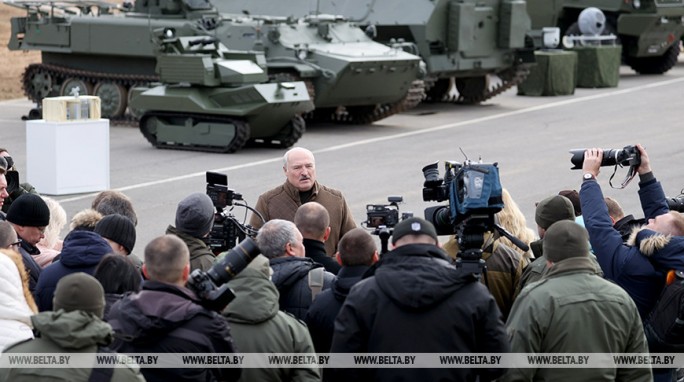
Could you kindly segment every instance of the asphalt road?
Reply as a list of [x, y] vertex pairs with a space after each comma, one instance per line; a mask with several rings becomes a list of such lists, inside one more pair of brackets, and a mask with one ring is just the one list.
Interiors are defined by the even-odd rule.
[[[371, 125], [354, 126], [324, 125], [310, 126], [298, 144], [313, 151], [316, 155], [318, 178], [321, 183], [343, 191], [359, 223], [365, 220], [365, 205], [386, 202], [387, 195], [402, 195], [404, 200], [399, 209], [422, 216], [424, 209], [438, 203], [422, 201], [422, 167], [436, 161], [452, 160], [464, 161], [463, 151], [471, 159], [499, 163], [502, 185], [507, 188], [525, 213], [530, 227], [534, 229], [534, 203], [563, 189], [579, 189], [582, 173], [571, 170], [569, 149], [590, 147], [621, 148], [626, 145], [641, 143], [648, 149], [656, 177], [661, 181], [668, 196], [677, 196], [684, 187], [684, 152], [682, 148], [684, 96], [684, 62], [680, 62], [674, 69], [662, 76], [639, 76], [623, 66], [618, 88], [596, 89], [578, 89], [573, 96], [551, 97], [518, 97], [513, 89], [481, 105], [469, 106], [447, 104], [423, 105], [409, 112], [391, 117]], [[110, 127], [110, 187], [121, 190], [132, 198], [139, 218], [135, 253], [142, 255], [144, 246], [153, 238], [164, 233], [167, 224], [173, 224], [176, 204], [189, 193], [205, 191], [205, 170], [227, 173], [230, 188], [242, 194], [249, 205], [254, 205], [259, 194], [283, 182], [282, 157], [285, 150], [265, 149], [247, 149], [235, 154], [216, 154], [156, 149], [151, 147], [135, 127]], [[22, 179], [26, 179], [26, 144], [24, 123], [20, 119], [31, 107], [27, 100], [0, 102], [0, 147], [8, 148], [18, 164]], [[643, 216], [638, 203], [636, 180], [624, 190], [611, 190], [607, 183], [613, 168], [603, 168], [599, 180], [606, 195], [616, 198], [628, 213]], [[77, 212], [89, 206], [94, 194], [57, 196], [70, 218]], [[627, 169], [618, 169], [614, 184], [621, 181]], [[232, 212], [241, 219], [245, 213], [243, 207]]]

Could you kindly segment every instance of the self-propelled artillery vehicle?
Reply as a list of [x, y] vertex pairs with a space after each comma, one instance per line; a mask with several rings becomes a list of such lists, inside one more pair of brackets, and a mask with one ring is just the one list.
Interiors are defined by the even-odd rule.
[[132, 88], [130, 106], [136, 115], [140, 115], [140, 129], [143, 134], [155, 147], [220, 152], [235, 152], [249, 142], [261, 145], [286, 148], [292, 145], [303, 135], [305, 124], [300, 114], [314, 110], [304, 82], [269, 82], [264, 68], [266, 61], [261, 52], [230, 51], [214, 38], [205, 36], [178, 37], [175, 30], [167, 28], [158, 33], [159, 47], [156, 69], [162, 83]]
[[[420, 58], [399, 49], [390, 48], [374, 42], [345, 20], [289, 20], [269, 21], [252, 19], [251, 23], [243, 19], [237, 22], [222, 17], [208, 0], [142, 0], [117, 8], [99, 1], [78, 0], [55, 2], [28, 0], [5, 1], [27, 9], [27, 17], [12, 18], [12, 34], [9, 45], [10, 50], [41, 50], [42, 63], [29, 66], [22, 77], [26, 95], [38, 104], [44, 97], [70, 94], [72, 88], [78, 86], [82, 93], [93, 94], [101, 97], [102, 115], [112, 120], [134, 121], [136, 113], [126, 112], [132, 87], [159, 80], [155, 71], [156, 59], [150, 31], [166, 27], [175, 29], [180, 35], [203, 34], [216, 37], [231, 49], [259, 49], [264, 52], [271, 81], [306, 81], [310, 95], [319, 111], [304, 116], [334, 121], [369, 123], [414, 106], [423, 98], [423, 83], [419, 80], [421, 63]], [[39, 115], [40, 110], [34, 110], [33, 115]]]
[[679, 43], [684, 31], [684, 0], [527, 0], [529, 14], [531, 18], [533, 28], [540, 28], [546, 26], [559, 26], [562, 35], [579, 35], [578, 17], [585, 8], [594, 7], [601, 10], [606, 18], [603, 34], [612, 34], [617, 36], [618, 43], [622, 45], [622, 58], [624, 63], [640, 74], [661, 74], [667, 72], [676, 64], [680, 50]]
[[[242, 12], [299, 17], [311, 14], [339, 14], [359, 24], [370, 37], [389, 46], [399, 46], [422, 57], [427, 66], [426, 86], [428, 98], [435, 101], [450, 100], [465, 103], [478, 103], [495, 96], [523, 81], [529, 71], [529, 67], [534, 61], [532, 38], [528, 38], [530, 21], [524, 0], [344, 0], [329, 1], [291, 0], [286, 1], [264, 0], [217, 0], [216, 5], [221, 12]], [[455, 86], [457, 97], [451, 90]]]

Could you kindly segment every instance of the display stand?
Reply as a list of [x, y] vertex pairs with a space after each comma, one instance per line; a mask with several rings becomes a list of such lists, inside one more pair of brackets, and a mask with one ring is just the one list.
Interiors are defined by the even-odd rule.
[[621, 45], [609, 46], [577, 46], [571, 49], [578, 54], [578, 59], [577, 88], [593, 88], [614, 87], [618, 86], [621, 61]]
[[39, 193], [49, 195], [59, 195], [101, 191], [109, 189], [110, 183], [109, 167], [110, 163], [109, 152], [109, 119], [85, 119], [73, 121], [59, 122], [40, 120], [26, 121], [27, 163], [27, 181], [34, 186]]
[[554, 50], [535, 51], [535, 56], [537, 64], [530, 69], [527, 79], [518, 85], [518, 95], [539, 96], [547, 96], [570, 95], [574, 94], [576, 84], [577, 72], [577, 53], [572, 51]]

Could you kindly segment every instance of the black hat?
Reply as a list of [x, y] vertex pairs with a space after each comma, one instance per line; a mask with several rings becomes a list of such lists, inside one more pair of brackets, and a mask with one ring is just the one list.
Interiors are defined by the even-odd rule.
[[574, 208], [572, 203], [566, 196], [556, 195], [546, 198], [537, 204], [535, 215], [535, 220], [539, 227], [546, 229], [554, 223], [561, 220], [575, 220], [575, 215]]
[[13, 201], [7, 214], [7, 220], [10, 222], [20, 226], [40, 227], [44, 227], [49, 224], [50, 216], [50, 209], [40, 195], [28, 193], [22, 195]]
[[53, 310], [63, 309], [67, 312], [78, 310], [85, 311], [93, 314], [102, 319], [105, 305], [104, 291], [99, 281], [92, 276], [83, 272], [76, 272], [63, 277], [58, 282], [54, 291], [53, 304]]
[[403, 236], [411, 234], [417, 235], [422, 234], [430, 236], [435, 240], [435, 245], [438, 241], [437, 234], [434, 225], [424, 219], [417, 217], [411, 217], [403, 220], [394, 227], [392, 238], [392, 244], [394, 244]]
[[542, 241], [543, 253], [549, 261], [557, 262], [572, 257], [588, 256], [589, 252], [589, 237], [585, 228], [573, 221], [565, 220], [554, 223], [548, 228]]
[[193, 193], [185, 198], [178, 204], [175, 221], [176, 229], [179, 231], [197, 238], [201, 238], [210, 232], [214, 221], [215, 208], [210, 197], [202, 193]]
[[94, 231], [104, 238], [111, 240], [123, 246], [128, 252], [130, 254], [134, 246], [136, 239], [136, 231], [133, 222], [127, 217], [117, 214], [104, 216], [96, 225]]

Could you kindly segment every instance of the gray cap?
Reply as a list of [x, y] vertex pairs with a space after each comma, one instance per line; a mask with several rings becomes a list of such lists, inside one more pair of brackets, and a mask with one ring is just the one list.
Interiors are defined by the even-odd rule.
[[102, 319], [105, 305], [104, 291], [99, 281], [92, 276], [83, 272], [76, 272], [63, 277], [57, 283], [53, 299], [53, 309], [56, 311], [60, 309], [67, 311], [79, 310], [89, 312]]
[[567, 197], [559, 195], [555, 195], [542, 200], [542, 201], [537, 204], [535, 215], [535, 221], [541, 228], [546, 229], [556, 222], [562, 220], [573, 220], [574, 222], [575, 216], [574, 207], [571, 201]]
[[542, 242], [543, 248], [543, 253], [549, 261], [556, 262], [572, 257], [579, 257], [588, 256], [589, 252], [589, 238], [586, 229], [573, 221], [563, 220], [552, 224], [547, 230]]
[[176, 213], [175, 227], [179, 231], [197, 238], [203, 237], [210, 232], [214, 219], [215, 209], [211, 198], [205, 194], [201, 193], [193, 193], [182, 200], [178, 205]]

